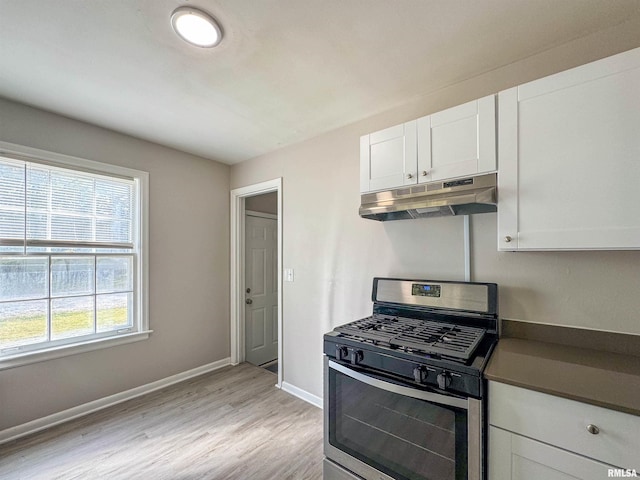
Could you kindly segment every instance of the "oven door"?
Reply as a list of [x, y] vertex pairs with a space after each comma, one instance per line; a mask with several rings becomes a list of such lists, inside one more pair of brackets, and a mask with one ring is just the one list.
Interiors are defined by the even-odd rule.
[[361, 372], [325, 357], [324, 449], [327, 459], [336, 463], [365, 480], [478, 480], [482, 478], [481, 404], [479, 400], [447, 395], [390, 382], [386, 379]]

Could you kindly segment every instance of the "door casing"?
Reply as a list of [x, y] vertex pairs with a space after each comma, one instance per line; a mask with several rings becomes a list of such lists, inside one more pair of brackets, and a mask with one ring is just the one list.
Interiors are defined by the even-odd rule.
[[244, 336], [245, 298], [243, 287], [245, 282], [244, 240], [245, 198], [264, 193], [277, 192], [277, 244], [278, 260], [277, 264], [278, 304], [277, 310], [278, 318], [278, 377], [276, 386], [281, 389], [284, 367], [283, 343], [282, 286], [282, 177], [275, 179], [231, 190], [230, 195], [230, 215], [231, 219], [230, 260], [230, 356], [232, 365], [243, 362], [245, 358]]

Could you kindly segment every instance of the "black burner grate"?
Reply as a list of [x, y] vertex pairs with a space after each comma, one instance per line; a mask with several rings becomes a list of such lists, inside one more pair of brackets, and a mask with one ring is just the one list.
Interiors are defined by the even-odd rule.
[[342, 326], [336, 327], [335, 330], [345, 335], [356, 337], [372, 343], [398, 349], [428, 354], [436, 354], [465, 360], [469, 359], [482, 339], [486, 331], [485, 329], [458, 325], [451, 323], [402, 317], [394, 317], [382, 315], [375, 315]]

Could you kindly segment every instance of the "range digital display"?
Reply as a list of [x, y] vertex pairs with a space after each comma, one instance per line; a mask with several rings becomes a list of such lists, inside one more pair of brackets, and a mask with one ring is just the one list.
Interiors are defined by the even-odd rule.
[[417, 296], [436, 297], [440, 297], [441, 293], [441, 286], [433, 284], [417, 284], [413, 283], [412, 286], [412, 295]]

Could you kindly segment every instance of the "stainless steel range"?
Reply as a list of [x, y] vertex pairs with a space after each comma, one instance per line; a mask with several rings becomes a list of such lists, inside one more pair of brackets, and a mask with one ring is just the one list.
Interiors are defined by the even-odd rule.
[[497, 284], [481, 283], [375, 278], [373, 282], [373, 315], [336, 328], [324, 336], [325, 370], [324, 409], [325, 425], [323, 480], [484, 480], [484, 384], [482, 373], [497, 339]]

